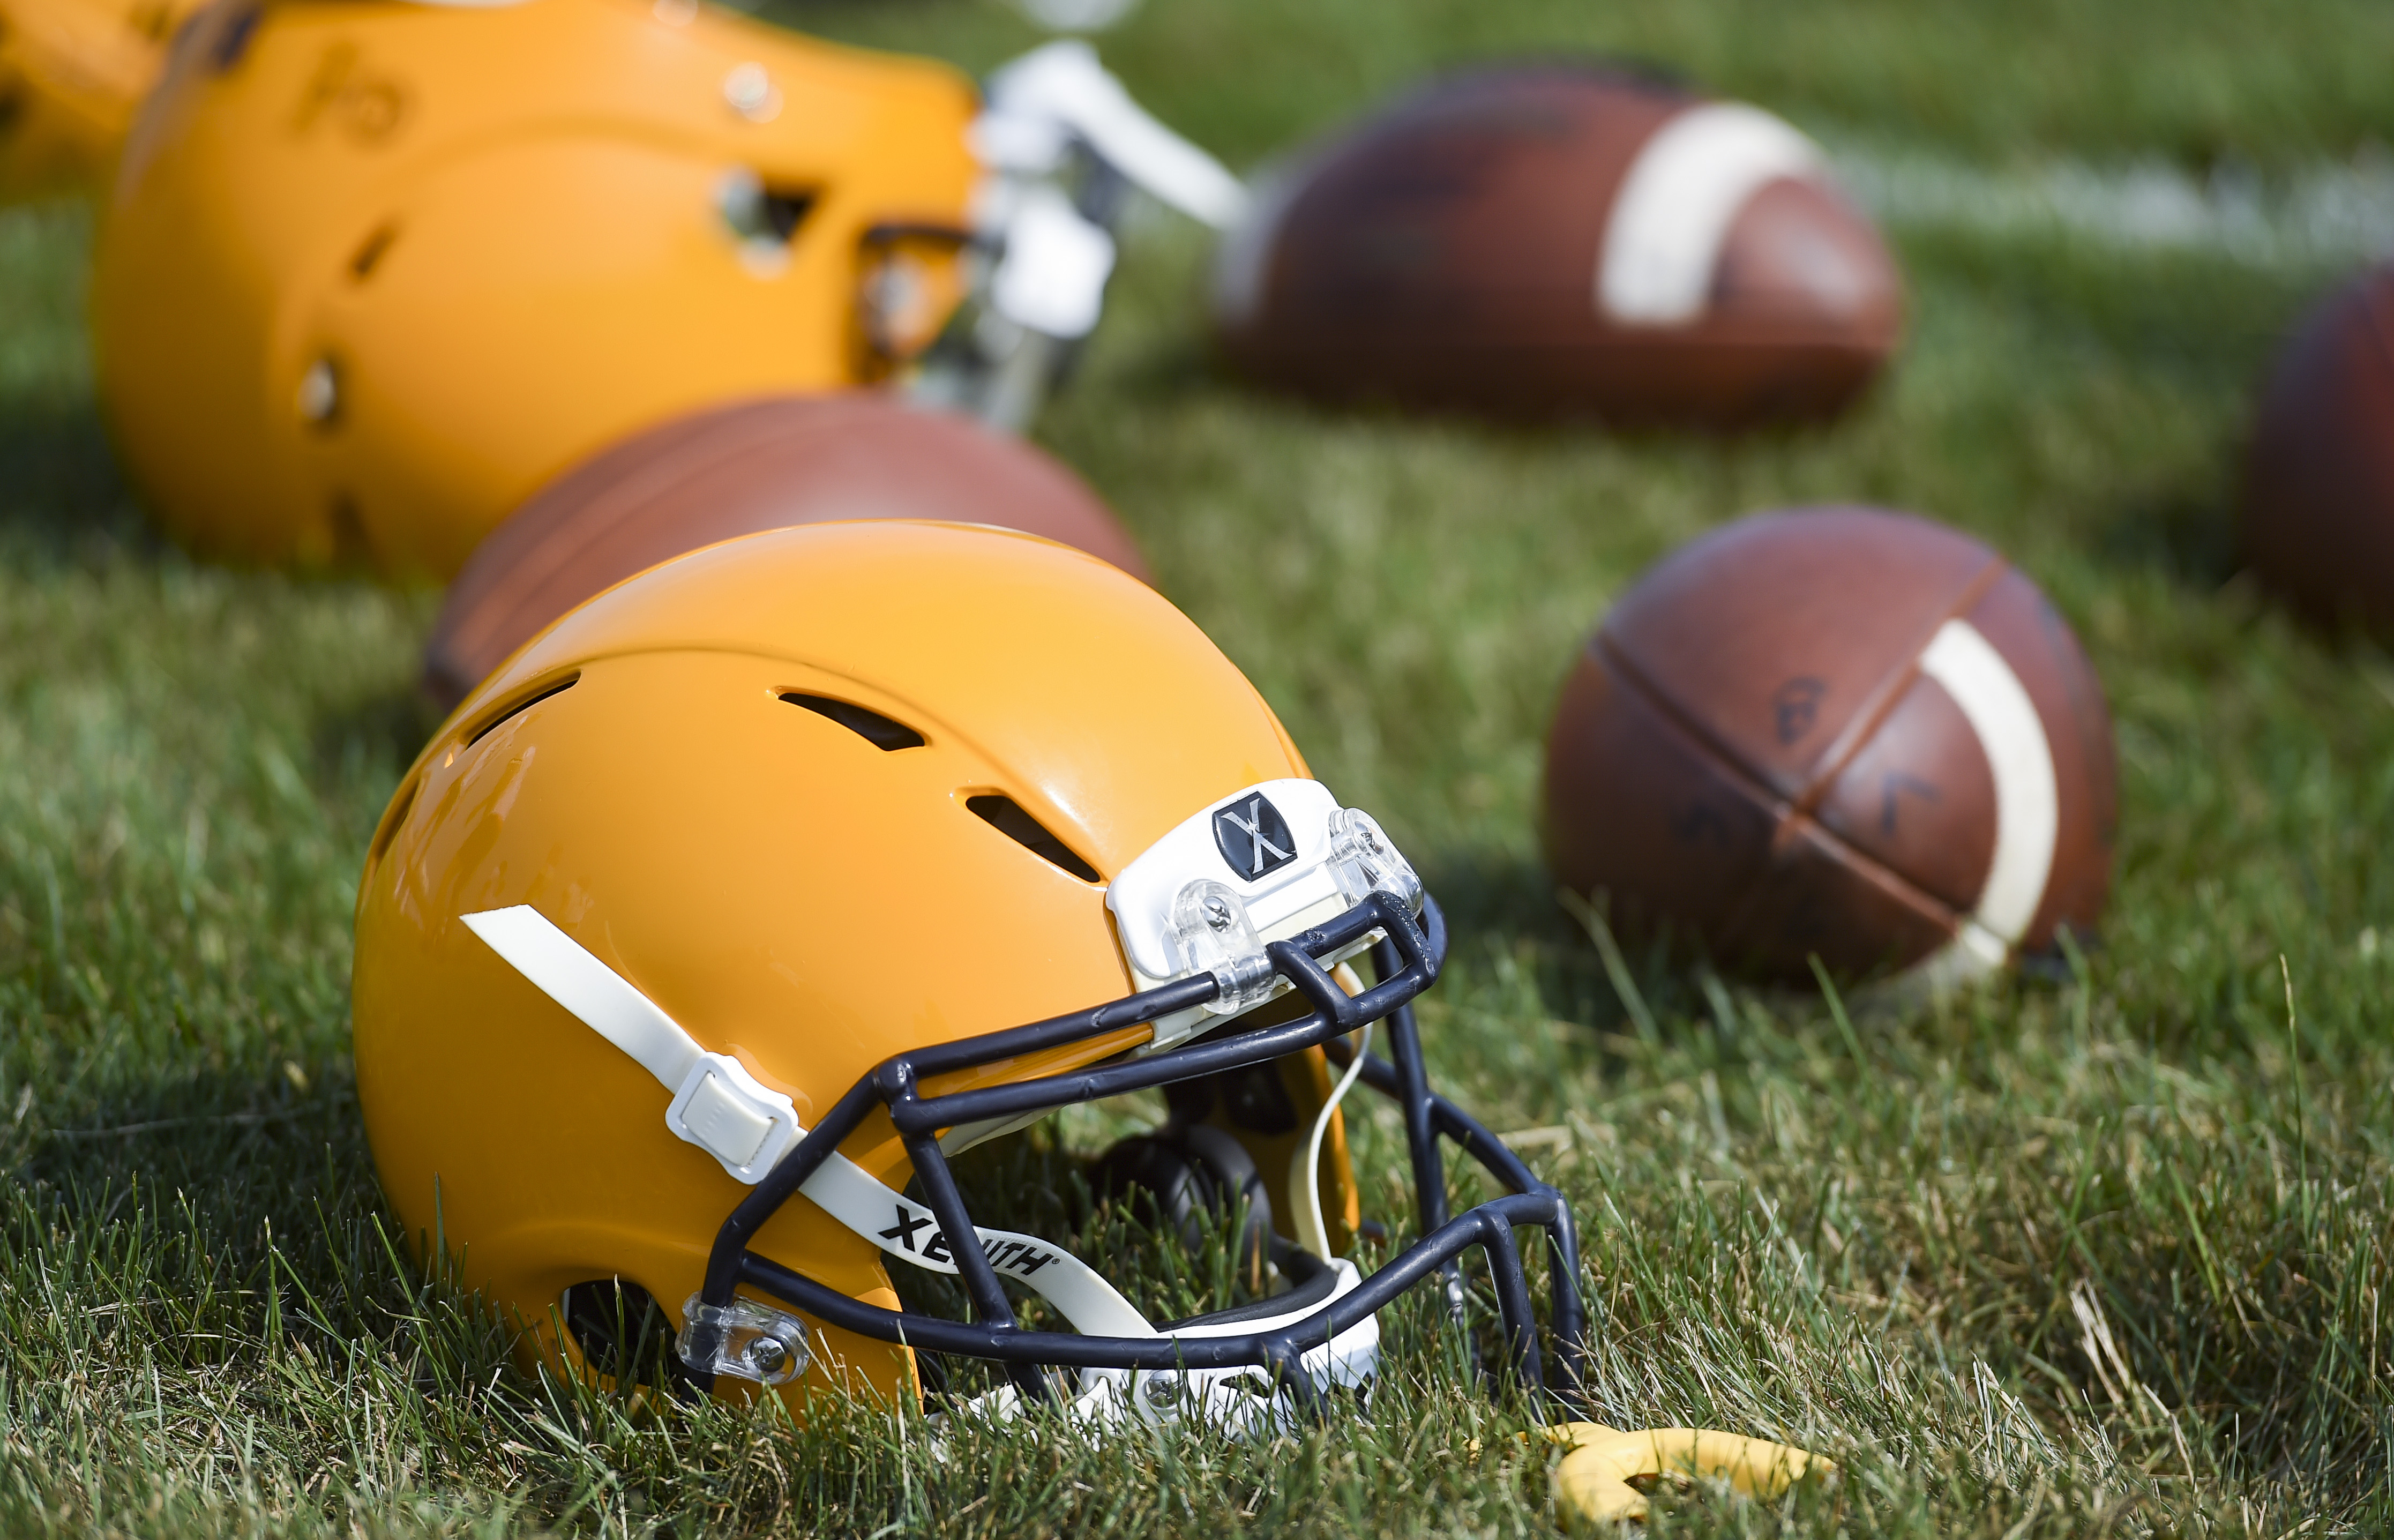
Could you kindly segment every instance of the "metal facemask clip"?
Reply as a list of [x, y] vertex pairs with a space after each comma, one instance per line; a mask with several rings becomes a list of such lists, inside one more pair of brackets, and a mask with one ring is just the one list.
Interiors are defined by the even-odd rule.
[[723, 1307], [707, 1306], [695, 1292], [685, 1301], [683, 1339], [677, 1346], [687, 1366], [697, 1372], [729, 1375], [770, 1386], [783, 1385], [803, 1372], [811, 1359], [805, 1324], [796, 1317], [741, 1296]]
[[1351, 903], [1360, 902], [1375, 891], [1398, 900], [1411, 915], [1420, 915], [1426, 892], [1418, 875], [1375, 819], [1358, 809], [1339, 808], [1330, 818], [1330, 862], [1340, 893]]
[[1183, 964], [1188, 973], [1210, 973], [1217, 982], [1219, 994], [1203, 1008], [1216, 1015], [1235, 1015], [1260, 1004], [1275, 991], [1278, 979], [1241, 897], [1225, 883], [1208, 878], [1189, 882], [1173, 902], [1172, 923]]

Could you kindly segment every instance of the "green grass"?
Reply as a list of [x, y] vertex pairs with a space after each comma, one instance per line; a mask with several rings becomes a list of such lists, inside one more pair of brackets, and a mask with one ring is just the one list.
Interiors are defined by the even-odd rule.
[[[1901, 371], [1836, 430], [1730, 444], [1320, 413], [1236, 390], [1207, 368], [1190, 305], [1204, 243], [1169, 223], [1138, 236], [1088, 367], [1041, 428], [1125, 513], [1174, 595], [1258, 681], [1326, 781], [1388, 820], [1455, 916], [1454, 960], [1423, 1016], [1437, 1074], [1499, 1129], [1561, 1128], [1532, 1154], [1579, 1204], [1598, 1325], [1598, 1404], [1617, 1426], [1702, 1423], [1797, 1441], [1843, 1461], [1846, 1481], [1771, 1507], [1703, 1500], [1664, 1507], [1656, 1532], [1988, 1535], [2377, 1532], [2394, 1526], [2394, 1322], [2379, 1324], [2393, 1242], [2394, 662], [2296, 633], [2233, 575], [2230, 510], [2239, 428], [2273, 337], [2330, 272], [1949, 230], [1900, 230], [1917, 322]], [[87, 219], [54, 207], [0, 216], [0, 1531], [58, 1535], [747, 1529], [852, 1533], [1552, 1533], [1544, 1458], [1515, 1441], [1522, 1412], [1471, 1396], [1417, 1304], [1391, 1313], [1395, 1373], [1371, 1415], [1270, 1443], [1092, 1439], [1050, 1426], [957, 1429], [935, 1460], [916, 1427], [859, 1406], [804, 1432], [718, 1407], [655, 1415], [513, 1370], [499, 1333], [396, 1254], [356, 1118], [345, 1021], [349, 908], [366, 836], [429, 720], [410, 690], [433, 596], [197, 566], [150, 535], [108, 463], [77, 321]], [[1921, 508], [1993, 539], [2045, 585], [2084, 638], [2111, 693], [2124, 774], [2119, 884], [2099, 941], [2074, 971], [1906, 1008], [1859, 1001], [1848, 1030], [1816, 997], [1753, 994], [1631, 958], [1648, 1033], [1549, 892], [1532, 834], [1537, 754], [1551, 699], [1579, 638], [1645, 564], [1688, 536], [1754, 507], [1848, 496]], [[1107, 49], [1164, 112], [1244, 160], [1437, 59], [1557, 39], [1664, 54], [1822, 126], [1927, 139], [1956, 158], [2347, 155], [2391, 117], [2382, 10], [2333, 5], [2034, 7], [1659, 6], [1543, 12], [1519, 4], [1230, 10], [1160, 0]], [[1002, 10], [913, 4], [794, 11], [826, 29], [989, 61], [1029, 38]], [[1401, 1218], [1401, 1148], [1385, 1113], [1359, 1134], [1371, 1208]], [[1001, 1190], [1070, 1166], [1052, 1138], [991, 1152], [980, 1179]], [[1202, 1298], [1203, 1268], [1149, 1249], [1132, 1263], [1145, 1299]]]
[[[2203, 168], [2223, 161], [2278, 166], [2314, 156], [2345, 157], [2394, 138], [2394, 83], [2380, 65], [2394, 47], [2394, 12], [2366, 0], [2176, 0], [2168, 5], [2038, 0], [2006, 5], [1966, 0], [1709, 0], [1696, 5], [1653, 0], [1569, 7], [1547, 0], [1314, 0], [1299, 7], [1265, 0], [1154, 0], [1101, 40], [1105, 56], [1159, 113], [1240, 164], [1343, 118], [1429, 69], [1476, 59], [1559, 53], [1604, 54], [1661, 62], [1720, 91], [1762, 101], [1815, 131], [1842, 129], [1997, 161], [2043, 154], [2159, 156]], [[1039, 40], [1028, 23], [993, 0], [761, 0], [764, 15], [850, 41], [930, 51], [984, 69]]]

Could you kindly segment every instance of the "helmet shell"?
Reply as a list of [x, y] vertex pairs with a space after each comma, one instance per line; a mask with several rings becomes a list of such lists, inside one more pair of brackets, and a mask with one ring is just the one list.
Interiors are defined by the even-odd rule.
[[977, 173], [963, 137], [977, 102], [968, 80], [945, 66], [832, 46], [702, 7], [614, 0], [533, 0], [493, 7], [270, 0], [206, 12], [144, 112], [126, 151], [98, 248], [92, 310], [101, 393], [125, 460], [171, 534], [204, 555], [246, 561], [364, 564], [393, 575], [452, 575], [485, 532], [545, 481], [606, 443], [662, 419], [739, 396], [851, 387], [872, 374], [854, 304], [867, 230], [960, 222]]
[[[577, 1358], [551, 1309], [572, 1284], [616, 1276], [647, 1289], [677, 1323], [717, 1229], [747, 1189], [665, 1127], [666, 1089], [485, 947], [460, 915], [529, 903], [639, 989], [708, 1049], [732, 1055], [811, 1125], [874, 1064], [904, 1049], [1042, 1020], [1119, 998], [1134, 987], [1104, 902], [1107, 880], [1197, 808], [1265, 779], [1307, 773], [1269, 705], [1199, 629], [1150, 588], [1095, 558], [1036, 537], [980, 527], [878, 521], [811, 525], [743, 537], [653, 568], [572, 612], [473, 692], [407, 773], [374, 838], [358, 903], [352, 1013], [362, 1108], [383, 1184], [417, 1245], [444, 1247], [473, 1286], [527, 1326], [526, 1350]], [[895, 1308], [878, 1252], [799, 1197], [767, 1225], [755, 1249], [831, 1286]], [[792, 1385], [912, 1389], [902, 1350], [828, 1330], [829, 1355]], [[1141, 1040], [1136, 1028], [968, 1073], [938, 1088], [1015, 1080], [1095, 1061]], [[967, 809], [968, 798], [1006, 796], [1101, 877], [1076, 876]], [[924, 743], [893, 751], [784, 695], [827, 696], [904, 724]], [[844, 1145], [850, 1158], [898, 1189], [910, 1167], [883, 1114]]]

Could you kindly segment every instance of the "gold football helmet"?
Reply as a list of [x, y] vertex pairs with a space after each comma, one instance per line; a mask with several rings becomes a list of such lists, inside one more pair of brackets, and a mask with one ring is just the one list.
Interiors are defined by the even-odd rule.
[[556, 473], [632, 431], [704, 405], [746, 396], [837, 388], [875, 379], [930, 342], [956, 301], [967, 202], [980, 172], [965, 140], [978, 100], [970, 82], [946, 66], [824, 45], [687, 0], [533, 0], [493, 6], [229, 0], [198, 19], [133, 132], [99, 238], [92, 302], [100, 390], [125, 463], [172, 534], [201, 553], [247, 561], [365, 564], [390, 573], [453, 574], [489, 527]]
[[[1553, 1328], [1572, 1374], [1582, 1328], [1570, 1209], [1484, 1129], [1427, 1086], [1409, 1002], [1435, 980], [1446, 943], [1437, 908], [1379, 826], [1314, 781], [1267, 704], [1197, 628], [1146, 586], [1069, 546], [983, 527], [888, 521], [820, 524], [743, 537], [656, 567], [572, 611], [473, 691], [406, 775], [373, 838], [358, 906], [353, 1020], [361, 1101], [383, 1184], [413, 1233], [524, 1325], [525, 1352], [600, 1377], [628, 1372], [622, 1322], [659, 1310], [678, 1376], [698, 1386], [916, 1392], [914, 1349], [997, 1362], [1012, 1378], [994, 1397], [1049, 1394], [1052, 1366], [1080, 1371], [1066, 1394], [1103, 1415], [1268, 1422], [1375, 1369], [1381, 1305], [1484, 1247], [1516, 1375], [1534, 1387], [1542, 1371], [1513, 1226], [1542, 1227], [1554, 1262]], [[1046, 1238], [975, 1225], [947, 1156], [1059, 1107], [1163, 1086], [1171, 1122], [1109, 1159], [1151, 1188], [1160, 1167], [1255, 1203], [1283, 1292], [1196, 1321], [1154, 1324], [1097, 1265]], [[1368, 1278], [1346, 1257], [1358, 1219], [1338, 1100], [1360, 1076], [1402, 1106], [1424, 1236]], [[1450, 1218], [1438, 1139], [1459, 1139], [1512, 1193]], [[960, 1276], [975, 1322], [900, 1308], [891, 1264]], [[1039, 1295], [1072, 1331], [1019, 1325], [1007, 1289]], [[1367, 1050], [1380, 1022], [1394, 1061]], [[1369, 954], [1373, 983], [1343, 967]]]

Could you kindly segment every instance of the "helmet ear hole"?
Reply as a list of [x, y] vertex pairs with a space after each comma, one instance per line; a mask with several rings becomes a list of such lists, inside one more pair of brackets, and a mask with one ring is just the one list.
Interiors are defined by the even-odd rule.
[[1217, 1128], [1196, 1124], [1120, 1140], [1101, 1154], [1090, 1168], [1088, 1178], [1093, 1196], [1133, 1205], [1158, 1229], [1177, 1234], [1185, 1247], [1194, 1252], [1204, 1241], [1206, 1227], [1201, 1216], [1211, 1213], [1221, 1224], [1239, 1215], [1235, 1245], [1242, 1270], [1259, 1271], [1272, 1231], [1271, 1204], [1252, 1156], [1235, 1138]]
[[647, 1289], [637, 1283], [615, 1277], [575, 1283], [563, 1291], [559, 1307], [563, 1324], [590, 1370], [625, 1387], [656, 1379], [655, 1366], [662, 1359], [670, 1386], [679, 1388], [679, 1360], [674, 1349], [677, 1335], [670, 1319]]
[[1200, 1178], [1186, 1156], [1166, 1139], [1155, 1136], [1135, 1136], [1119, 1140], [1098, 1156], [1086, 1174], [1091, 1193], [1097, 1200], [1133, 1209], [1158, 1230], [1177, 1232], [1187, 1244], [1198, 1239], [1192, 1218], [1209, 1195], [1200, 1189]]

